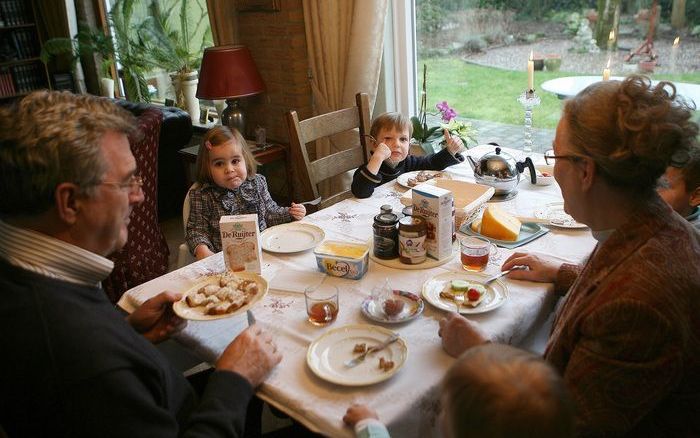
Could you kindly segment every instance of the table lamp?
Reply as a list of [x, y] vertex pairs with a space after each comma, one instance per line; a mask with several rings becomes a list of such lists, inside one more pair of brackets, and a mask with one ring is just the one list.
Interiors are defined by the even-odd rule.
[[245, 119], [244, 114], [238, 103], [237, 98], [258, 94], [265, 91], [265, 86], [248, 48], [240, 45], [229, 45], [205, 48], [199, 74], [199, 80], [196, 97], [206, 99], [226, 99], [227, 105], [222, 114], [221, 124], [236, 129], [245, 137]]

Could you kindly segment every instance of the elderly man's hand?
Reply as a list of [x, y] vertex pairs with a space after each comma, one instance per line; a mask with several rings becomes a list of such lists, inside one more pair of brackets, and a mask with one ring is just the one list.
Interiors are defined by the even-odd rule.
[[255, 387], [262, 383], [273, 368], [281, 361], [282, 357], [271, 337], [255, 323], [239, 334], [228, 346], [219, 358], [215, 368], [234, 372], [244, 377]]
[[181, 294], [165, 291], [146, 301], [131, 314], [127, 317], [127, 321], [135, 330], [154, 343], [158, 343], [167, 339], [173, 334], [181, 330], [186, 326], [186, 322], [177, 316], [172, 309], [172, 303], [181, 299]]
[[475, 325], [459, 314], [453, 312], [444, 318], [440, 320], [438, 334], [442, 339], [442, 344], [445, 351], [450, 355], [454, 357], [460, 356], [463, 352], [472, 347], [483, 344], [487, 342], [486, 336]]

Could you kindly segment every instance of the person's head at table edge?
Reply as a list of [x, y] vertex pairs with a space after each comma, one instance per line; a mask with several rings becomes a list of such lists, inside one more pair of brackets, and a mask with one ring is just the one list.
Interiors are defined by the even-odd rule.
[[685, 163], [672, 163], [667, 168], [663, 176], [659, 190], [661, 197], [676, 211], [682, 216], [686, 217], [692, 214], [700, 204], [700, 148], [694, 148], [689, 155], [689, 160]]
[[691, 120], [693, 107], [677, 95], [673, 84], [665, 81], [653, 86], [647, 77], [633, 75], [622, 81], [606, 81], [593, 84], [565, 102], [562, 117], [558, 124], [552, 150], [556, 157], [554, 175], [561, 188], [566, 211], [578, 221], [597, 227], [591, 216], [597, 214], [589, 207], [595, 204], [596, 186], [642, 202], [654, 196], [658, 180], [670, 163], [685, 163], [688, 159], [689, 151], [697, 147], [698, 125]]
[[134, 116], [107, 99], [94, 96], [44, 90], [35, 92], [0, 110], [0, 214], [4, 220], [13, 225], [43, 233], [103, 256], [107, 256], [121, 249], [127, 241], [129, 217], [134, 207], [143, 202], [142, 181], [138, 176], [135, 159], [130, 150], [129, 135], [133, 139], [140, 135]]

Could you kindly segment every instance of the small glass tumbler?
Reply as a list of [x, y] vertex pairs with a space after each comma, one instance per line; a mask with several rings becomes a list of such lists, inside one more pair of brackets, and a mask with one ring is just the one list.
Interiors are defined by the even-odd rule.
[[320, 285], [307, 287], [304, 292], [306, 305], [306, 310], [309, 322], [318, 326], [323, 326], [332, 323], [336, 319], [339, 309], [338, 292], [338, 288], [332, 285], [322, 284]]
[[477, 272], [482, 271], [487, 267], [490, 255], [498, 253], [495, 245], [485, 238], [475, 236], [461, 237], [460, 244], [460, 256], [463, 269], [469, 271]]

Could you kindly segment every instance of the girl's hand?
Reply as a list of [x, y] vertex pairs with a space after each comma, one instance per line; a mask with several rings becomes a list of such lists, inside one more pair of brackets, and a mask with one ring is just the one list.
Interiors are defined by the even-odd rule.
[[289, 212], [292, 217], [296, 220], [300, 220], [305, 216], [306, 212], [305, 206], [302, 204], [297, 204], [293, 202], [289, 208]]
[[348, 426], [354, 427], [356, 423], [360, 421], [369, 418], [379, 419], [377, 413], [365, 405], [356, 403], [350, 406], [347, 410], [343, 420]]
[[502, 266], [500, 270], [506, 270], [518, 265], [528, 266], [529, 270], [521, 270], [513, 271], [508, 274], [508, 278], [512, 279], [533, 281], [538, 282], [555, 282], [558, 271], [562, 263], [554, 260], [531, 254], [516, 252], [507, 259]]
[[450, 154], [454, 155], [459, 152], [465, 149], [465, 147], [462, 140], [457, 135], [452, 136], [447, 129], [444, 129], [444, 138], [447, 145], [447, 148]]
[[199, 244], [195, 249], [195, 254], [194, 252], [195, 257], [198, 261], [215, 254], [209, 249], [209, 247], [208, 246], [204, 244]]

